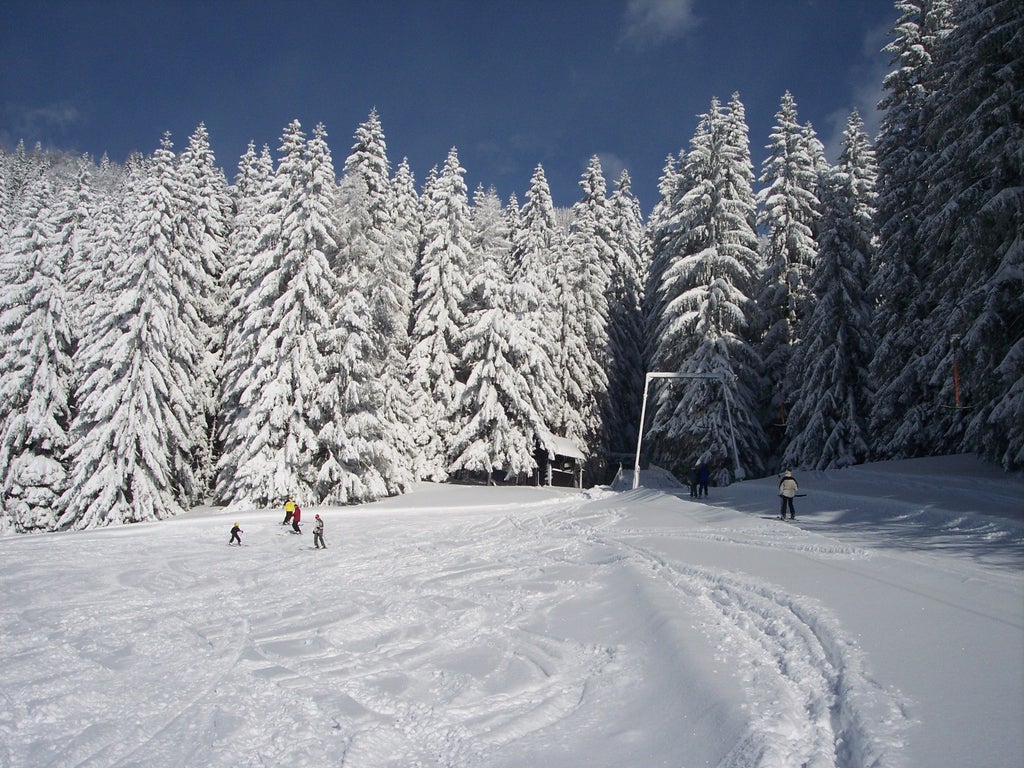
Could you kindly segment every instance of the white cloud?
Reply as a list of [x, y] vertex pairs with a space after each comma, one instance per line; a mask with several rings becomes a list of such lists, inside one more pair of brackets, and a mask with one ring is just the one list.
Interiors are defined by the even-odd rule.
[[24, 140], [29, 148], [37, 141], [41, 141], [45, 144], [53, 140], [69, 127], [81, 121], [82, 115], [76, 107], [70, 104], [64, 103], [33, 107], [9, 103], [0, 110], [0, 145], [12, 147], [20, 140]]
[[850, 115], [855, 108], [864, 122], [864, 130], [873, 142], [877, 136], [882, 115], [877, 106], [883, 95], [882, 81], [890, 70], [889, 57], [883, 51], [889, 27], [885, 26], [867, 30], [863, 44], [864, 62], [851, 69], [850, 101], [825, 117], [825, 134], [819, 136], [826, 148], [826, 153], [832, 163], [837, 160], [841, 151], [842, 138]]
[[622, 172], [626, 167], [625, 161], [615, 153], [599, 152], [597, 154], [602, 166], [602, 172], [606, 181], [607, 186], [609, 193], [614, 190], [614, 187]]
[[637, 47], [643, 47], [647, 45], [658, 45], [681, 36], [694, 26], [696, 19], [693, 12], [694, 0], [628, 0], [625, 14], [622, 41]]

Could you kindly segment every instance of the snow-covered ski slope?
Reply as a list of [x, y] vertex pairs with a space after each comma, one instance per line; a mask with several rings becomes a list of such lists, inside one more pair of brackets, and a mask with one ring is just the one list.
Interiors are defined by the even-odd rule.
[[[229, 515], [205, 508], [170, 521], [94, 531], [0, 539], [0, 765], [14, 768], [216, 766], [395, 766], [766, 768], [1013, 767], [1024, 762], [1024, 483], [965, 456], [874, 465], [821, 474], [797, 473], [803, 492], [796, 523], [778, 521], [774, 478], [712, 489], [707, 503], [662, 490], [609, 491], [423, 486], [401, 498], [356, 508], [314, 510], [325, 516], [327, 551], [313, 551], [310, 527], [302, 537], [285, 532], [278, 509]], [[226, 546], [233, 521], [243, 525], [243, 548]]]

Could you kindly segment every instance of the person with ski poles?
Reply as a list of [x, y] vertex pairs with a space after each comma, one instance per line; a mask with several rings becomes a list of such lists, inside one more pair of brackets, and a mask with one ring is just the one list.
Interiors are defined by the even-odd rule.
[[319, 514], [315, 514], [314, 535], [314, 548], [317, 549], [321, 548], [326, 549], [323, 536], [324, 524], [322, 519]]
[[229, 546], [235, 543], [239, 546], [243, 545], [239, 534], [244, 532], [240, 527], [239, 523], [236, 522], [231, 530], [231, 537], [229, 541]]
[[797, 482], [793, 475], [791, 470], [787, 468], [780, 479], [779, 488], [779, 492], [781, 503], [780, 518], [784, 520], [786, 517], [787, 506], [789, 513], [789, 519], [795, 519], [794, 498], [797, 494], [799, 487]]

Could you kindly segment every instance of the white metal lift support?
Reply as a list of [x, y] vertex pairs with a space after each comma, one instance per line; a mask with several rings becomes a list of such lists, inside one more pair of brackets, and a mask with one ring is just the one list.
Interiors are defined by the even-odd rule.
[[639, 486], [640, 468], [640, 453], [643, 436], [649, 385], [652, 379], [660, 378], [673, 379], [705, 379], [718, 381], [722, 386], [730, 432], [730, 441], [734, 463], [734, 471], [737, 479], [743, 479], [743, 474], [740, 468], [735, 440], [734, 427], [731, 412], [731, 397], [723, 377], [719, 374], [693, 374], [669, 372], [647, 372], [645, 379], [641, 416], [636, 451], [632, 488], [636, 490]]

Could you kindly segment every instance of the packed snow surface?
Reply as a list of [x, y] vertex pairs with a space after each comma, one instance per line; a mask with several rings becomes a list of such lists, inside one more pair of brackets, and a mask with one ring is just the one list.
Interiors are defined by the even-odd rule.
[[[278, 509], [231, 513], [209, 507], [166, 522], [72, 533], [4, 537], [0, 542], [0, 766], [139, 766], [556, 767], [885, 768], [892, 766], [1003, 768], [1024, 763], [1024, 482], [965, 456], [801, 473], [796, 522], [779, 521], [774, 477], [713, 489], [705, 501], [672, 487], [584, 491], [422, 485], [406, 496], [363, 507], [304, 509], [304, 534], [289, 534]], [[311, 549], [313, 512], [325, 517], [327, 550]], [[228, 548], [229, 528], [240, 521], [245, 546]]]

